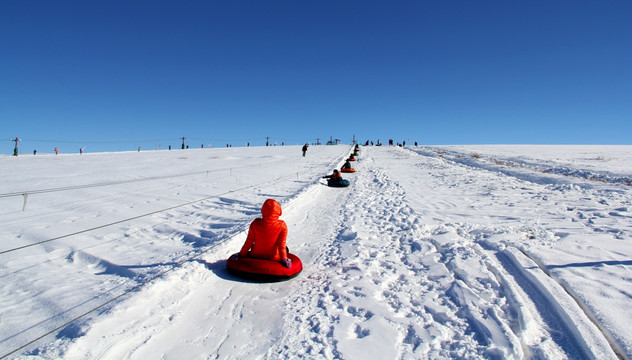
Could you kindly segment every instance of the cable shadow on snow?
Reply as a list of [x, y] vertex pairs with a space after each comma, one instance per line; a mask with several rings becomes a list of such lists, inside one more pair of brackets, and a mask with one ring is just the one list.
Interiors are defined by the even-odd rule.
[[179, 264], [176, 262], [168, 262], [147, 264], [127, 265], [119, 265], [103, 260], [96, 265], [104, 269], [99, 272], [95, 273], [95, 275], [113, 275], [125, 278], [140, 280], [148, 274], [134, 272], [133, 269], [154, 269], [152, 268], [160, 269], [166, 267], [173, 267]]
[[181, 233], [177, 235], [181, 236], [180, 241], [186, 244], [188, 244], [195, 249], [197, 249], [212, 245], [214, 243], [218, 240], [218, 236], [210, 231], [201, 231], [199, 236], [194, 234], [188, 233]]
[[580, 263], [574, 263], [555, 265], [549, 265], [545, 266], [549, 269], [558, 268], [583, 267], [597, 267], [607, 265], [612, 266], [621, 265], [628, 266], [632, 266], [632, 260], [628, 260], [626, 261], [600, 261]]
[[218, 198], [219, 206], [222, 208], [226, 206], [230, 206], [230, 207], [238, 209], [238, 211], [248, 216], [257, 215], [260, 211], [260, 205], [251, 202], [245, 201], [239, 199], [222, 196]]

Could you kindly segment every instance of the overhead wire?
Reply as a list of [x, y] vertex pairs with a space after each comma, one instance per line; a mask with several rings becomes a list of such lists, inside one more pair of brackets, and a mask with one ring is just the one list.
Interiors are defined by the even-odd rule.
[[[289, 177], [289, 175], [283, 175], [271, 180], [268, 180], [236, 189], [231, 190], [222, 193], [209, 196], [177, 205], [158, 210], [124, 219], [101, 225], [90, 228], [67, 234], [44, 240], [6, 250], [0, 251], [0, 255], [31, 247], [58, 240], [80, 234], [92, 231], [130, 221], [156, 214], [167, 211], [215, 198], [254, 187], [279, 180], [285, 177]], [[294, 172], [290, 175], [295, 176], [298, 173]]]
[[[181, 174], [176, 174], [143, 178], [135, 179], [119, 180], [115, 181], [98, 183], [66, 186], [51, 188], [28, 190], [5, 193], [0, 193], [0, 198], [13, 197], [18, 196], [46, 193], [81, 189], [106, 186], [116, 185], [139, 182], [160, 180], [179, 177], [197, 175], [236, 169], [251, 167], [253, 165], [244, 165], [235, 167], [208, 170], [192, 172]], [[274, 161], [263, 163], [268, 164], [284, 160], [274, 160]]]

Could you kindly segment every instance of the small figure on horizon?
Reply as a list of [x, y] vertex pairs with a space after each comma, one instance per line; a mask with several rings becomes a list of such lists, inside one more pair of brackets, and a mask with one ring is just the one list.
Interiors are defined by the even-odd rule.
[[305, 157], [309, 145], [306, 143], [302, 148], [303, 157]]
[[59, 152], [59, 151], [58, 147], [54, 147], [56, 148], [54, 149], [56, 156]]

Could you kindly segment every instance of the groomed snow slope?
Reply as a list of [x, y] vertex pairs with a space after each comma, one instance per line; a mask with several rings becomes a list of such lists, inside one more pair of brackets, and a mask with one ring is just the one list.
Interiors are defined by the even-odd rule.
[[[301, 358], [348, 359], [445, 358], [629, 358], [632, 353], [630, 330], [632, 231], [630, 171], [612, 159], [613, 148], [591, 147], [588, 159], [583, 149], [528, 147], [517, 150], [511, 147], [424, 147], [418, 148], [362, 147], [349, 188], [328, 188], [320, 178], [349, 155], [350, 146], [311, 146], [306, 157], [300, 157], [300, 147], [245, 148], [136, 153], [0, 158], [3, 173], [0, 221], [3, 228], [0, 261], [0, 355], [21, 358], [109, 359], [182, 358]], [[284, 283], [260, 284], [243, 281], [226, 273], [224, 260], [244, 243], [245, 230], [266, 198], [276, 198], [283, 206], [290, 250], [303, 260], [304, 270], [298, 278]], [[616, 159], [631, 157], [631, 147], [618, 147]]]

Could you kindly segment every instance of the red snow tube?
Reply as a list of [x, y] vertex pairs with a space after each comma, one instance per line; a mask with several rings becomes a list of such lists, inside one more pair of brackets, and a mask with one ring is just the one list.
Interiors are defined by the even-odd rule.
[[349, 158], [346, 160], [351, 161], [356, 161], [356, 159], [354, 158]]
[[352, 173], [356, 171], [354, 168], [347, 168], [345, 169], [341, 169], [340, 172], [347, 173]]
[[231, 274], [248, 279], [258, 281], [272, 282], [288, 280], [295, 277], [301, 272], [303, 267], [300, 258], [293, 254], [288, 253], [288, 257], [292, 262], [292, 266], [289, 268], [284, 267], [279, 261], [262, 259], [247, 257], [241, 257], [235, 260], [228, 259], [226, 264], [228, 269]]

